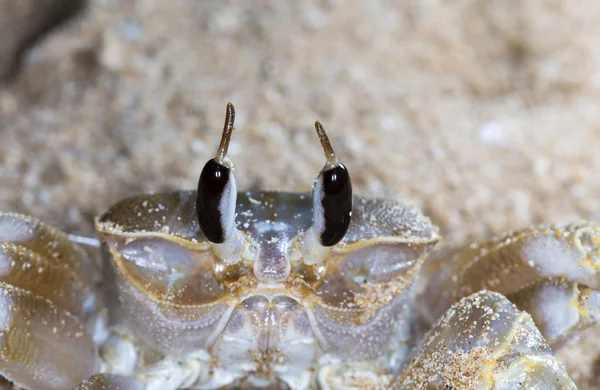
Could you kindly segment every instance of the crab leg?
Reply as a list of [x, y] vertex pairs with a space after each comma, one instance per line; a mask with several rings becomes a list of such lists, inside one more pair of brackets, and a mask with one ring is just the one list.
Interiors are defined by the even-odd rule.
[[95, 321], [98, 304], [95, 283], [98, 279], [97, 266], [85, 251], [70, 241], [65, 234], [33, 218], [23, 215], [0, 212], [0, 375], [26, 389], [37, 390], [74, 388], [77, 384], [97, 371], [99, 365], [96, 348], [90, 329]]
[[529, 312], [547, 340], [554, 346], [582, 330], [598, 323], [600, 316], [600, 229], [592, 223], [581, 223], [560, 227], [549, 227], [543, 226], [521, 230], [483, 244], [475, 245], [446, 259], [431, 277], [423, 298], [429, 310], [430, 318], [436, 318], [455, 302], [471, 293], [485, 289], [496, 291], [506, 296], [522, 310]]
[[424, 389], [493, 389], [499, 390], [520, 389], [555, 389], [565, 390], [577, 388], [562, 366], [555, 358], [529, 314], [519, 311], [513, 304], [500, 294], [487, 291], [480, 291], [454, 304], [428, 333], [405, 371], [394, 379], [392, 386], [393, 390]]

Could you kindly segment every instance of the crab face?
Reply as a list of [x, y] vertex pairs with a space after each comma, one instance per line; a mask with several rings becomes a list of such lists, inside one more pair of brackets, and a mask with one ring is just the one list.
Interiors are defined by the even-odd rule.
[[[237, 192], [232, 164], [226, 155], [234, 118], [233, 106], [228, 105], [223, 138], [215, 158], [208, 161], [200, 177], [198, 191], [139, 196], [121, 201], [96, 220], [96, 228], [103, 243], [104, 263], [98, 264], [64, 234], [32, 218], [14, 214], [0, 214], [0, 316], [2, 327], [0, 373], [28, 390], [72, 388], [91, 375], [78, 389], [282, 388], [307, 389], [523, 388], [576, 388], [552, 353], [543, 336], [555, 342], [595, 323], [600, 317], [600, 297], [597, 292], [597, 230], [593, 225], [575, 226], [555, 232], [540, 227], [448, 257], [436, 271], [420, 269], [427, 255], [439, 239], [436, 227], [416, 209], [396, 201], [368, 199], [353, 195], [347, 168], [339, 162], [320, 123], [315, 124], [327, 161], [310, 194], [271, 192]], [[547, 305], [570, 315], [568, 326], [548, 314]], [[500, 291], [534, 315], [533, 319], [503, 296], [484, 289]], [[428, 286], [423, 297], [416, 294], [417, 285]], [[574, 315], [569, 305], [575, 300], [581, 309]], [[422, 317], [431, 317], [431, 324], [425, 324]], [[575, 237], [580, 246], [570, 245]]]
[[249, 373], [258, 370], [269, 375], [299, 375], [314, 367], [325, 353], [336, 359], [370, 360], [397, 352], [397, 347], [389, 342], [399, 332], [408, 337], [407, 324], [411, 282], [425, 255], [437, 240], [437, 235], [428, 220], [415, 210], [394, 202], [354, 198], [355, 209], [349, 229], [343, 240], [332, 248], [322, 265], [304, 265], [296, 237], [309, 228], [312, 222], [311, 199], [308, 195], [270, 192], [239, 193], [236, 224], [246, 241], [239, 262], [227, 264], [215, 254], [196, 222], [193, 210], [196, 194], [191, 192], [133, 198], [120, 203], [99, 219], [98, 228], [112, 255], [116, 285], [138, 333], [148, 343], [168, 355], [210, 349], [219, 366], [229, 371], [244, 367]]

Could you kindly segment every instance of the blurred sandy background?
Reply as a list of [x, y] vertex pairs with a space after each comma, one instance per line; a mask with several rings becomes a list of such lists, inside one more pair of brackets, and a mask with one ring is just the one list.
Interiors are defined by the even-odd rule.
[[[21, 71], [0, 89], [0, 208], [31, 214], [73, 233], [92, 234], [92, 218], [122, 197], [143, 192], [195, 188], [198, 174], [218, 144], [227, 100], [237, 107], [236, 131], [230, 150], [240, 188], [308, 191], [324, 160], [312, 122], [322, 120], [338, 154], [351, 171], [355, 192], [371, 196], [404, 198], [419, 205], [441, 228], [447, 243], [459, 244], [534, 223], [550, 222], [563, 223], [583, 218], [600, 221], [600, 109], [600, 2], [593, 0], [414, 0], [398, 1], [318, 0], [303, 1], [91, 0], [85, 13], [48, 36], [23, 57]], [[14, 56], [27, 39], [49, 26], [32, 15], [57, 14], [82, 3], [74, 0], [0, 0], [0, 76], [15, 68]], [[592, 357], [600, 348], [598, 333], [586, 339], [587, 349], [560, 353], [582, 389], [600, 388], [600, 361]], [[593, 366], [579, 364], [579, 353]]]

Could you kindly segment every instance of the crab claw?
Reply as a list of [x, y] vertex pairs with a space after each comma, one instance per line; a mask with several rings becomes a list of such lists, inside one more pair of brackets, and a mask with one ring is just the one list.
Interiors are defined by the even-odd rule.
[[0, 212], [0, 375], [26, 389], [41, 390], [72, 388], [98, 370], [98, 360], [96, 348], [90, 329], [95, 320], [97, 304], [94, 282], [94, 264], [89, 256], [61, 232], [35, 219], [23, 215]]
[[518, 389], [555, 389], [565, 390], [577, 388], [563, 367], [555, 358], [540, 332], [535, 326], [530, 315], [517, 309], [515, 305], [498, 293], [486, 291], [479, 291], [453, 305], [428, 333], [405, 371], [396, 377], [391, 387], [393, 390], [424, 389], [485, 389], [492, 388], [501, 390]]
[[423, 296], [431, 318], [437, 318], [451, 305], [462, 297], [483, 289], [493, 290], [504, 295], [521, 309], [531, 314], [536, 324], [552, 347], [560, 346], [583, 330], [597, 324], [600, 320], [600, 228], [592, 223], [579, 223], [560, 227], [541, 226], [517, 231], [483, 244], [474, 245], [452, 256], [442, 257], [442, 264], [433, 274]]

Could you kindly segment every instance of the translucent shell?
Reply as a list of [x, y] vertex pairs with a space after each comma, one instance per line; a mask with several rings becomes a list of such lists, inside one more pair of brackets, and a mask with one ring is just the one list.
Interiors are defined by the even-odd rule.
[[[245, 237], [243, 257], [236, 265], [225, 265], [216, 255], [200, 230], [196, 220], [194, 192], [179, 192], [173, 194], [141, 196], [121, 201], [96, 221], [96, 227], [113, 258], [114, 277], [121, 299], [136, 329], [147, 342], [166, 353], [214, 347], [223, 359], [239, 362], [244, 359], [257, 362], [253, 352], [267, 353], [275, 348], [297, 348], [290, 344], [284, 347], [294, 332], [308, 339], [306, 349], [289, 353], [288, 358], [305, 366], [321, 353], [345, 354], [344, 358], [362, 360], [389, 353], [396, 346], [388, 340], [397, 332], [407, 334], [413, 279], [426, 255], [440, 238], [429, 220], [413, 208], [391, 201], [354, 198], [354, 209], [349, 229], [343, 240], [333, 247], [323, 266], [311, 268], [302, 262], [299, 241], [312, 222], [311, 195], [275, 192], [238, 193], [236, 226]], [[225, 342], [222, 335], [230, 333], [256, 343], [240, 352]], [[281, 310], [285, 305], [295, 319], [294, 326], [284, 326], [287, 316]], [[267, 327], [251, 324], [254, 317], [275, 320]], [[262, 332], [269, 345], [261, 344]], [[309, 338], [316, 347], [309, 347]]]
[[426, 336], [405, 372], [397, 377], [392, 386], [394, 390], [431, 389], [540, 389], [573, 390], [577, 388], [555, 357], [527, 313], [519, 311], [513, 304], [500, 294], [487, 291], [481, 291], [463, 299], [451, 307]]
[[0, 374], [10, 380], [23, 387], [36, 390], [72, 388], [97, 370], [97, 357], [94, 343], [85, 326], [87, 319], [93, 317], [96, 309], [96, 299], [94, 281], [96, 266], [84, 251], [69, 241], [65, 235], [33, 218], [17, 214], [0, 212]]

